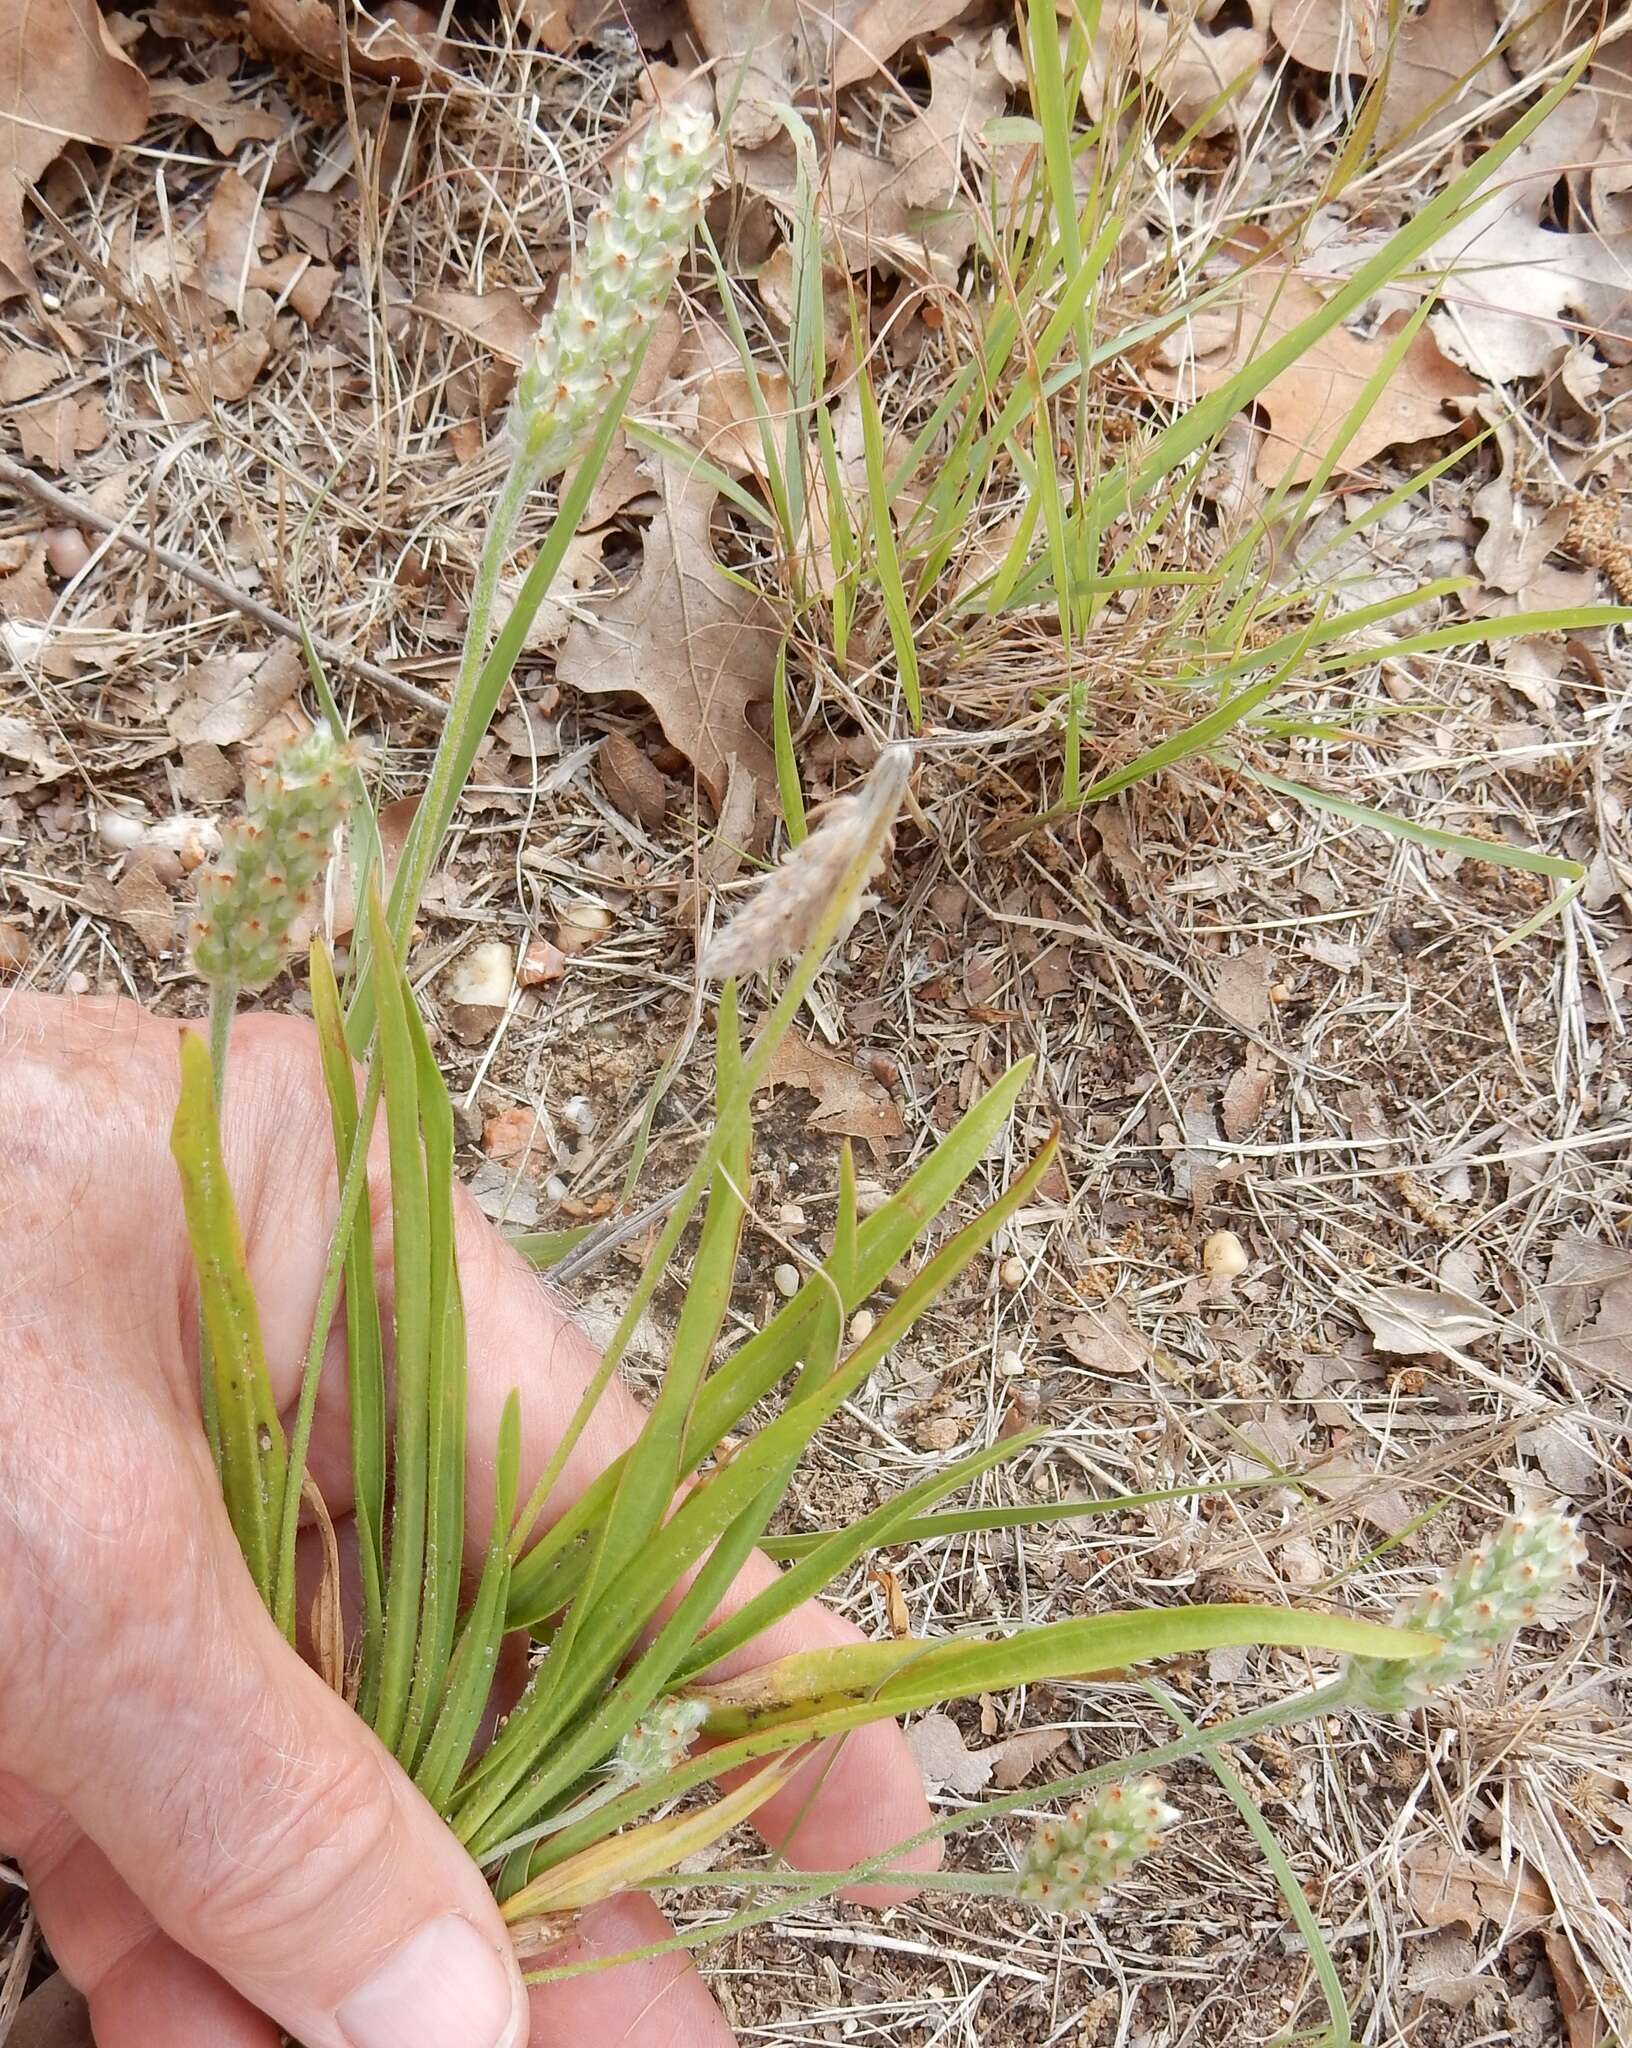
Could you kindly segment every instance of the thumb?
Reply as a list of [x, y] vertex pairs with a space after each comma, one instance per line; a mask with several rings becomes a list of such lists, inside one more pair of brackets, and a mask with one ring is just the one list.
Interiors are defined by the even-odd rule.
[[257, 1598], [215, 1491], [200, 1482], [199, 1461], [172, 1439], [166, 1463], [181, 1483], [150, 1498], [130, 1540], [98, 1559], [100, 1583], [80, 1603], [87, 1655], [74, 1654], [75, 1626], [61, 1630], [20, 1747], [25, 1773], [67, 1808], [165, 1930], [308, 2048], [521, 2048], [527, 2037], [526, 1997], [502, 1921], [477, 1868], [370, 1730], [287, 1645]]

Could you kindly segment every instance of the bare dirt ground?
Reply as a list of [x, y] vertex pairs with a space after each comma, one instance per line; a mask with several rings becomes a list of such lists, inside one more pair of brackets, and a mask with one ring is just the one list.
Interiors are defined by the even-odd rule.
[[[1628, 674], [1619, 634], [1532, 635], [1504, 656], [1377, 665], [1395, 722], [1296, 741], [1297, 767], [1354, 802], [1585, 863], [1576, 902], [1512, 945], [1549, 885], [1295, 805], [1206, 759], [1051, 828], [1020, 834], [1051, 760], [1037, 645], [942, 649], [925, 673], [929, 733], [889, 873], [806, 1018], [809, 1066], [766, 1098], [740, 1317], [746, 1328], [775, 1300], [775, 1268], [823, 1241], [845, 1132], [870, 1179], [892, 1186], [975, 1093], [1024, 1053], [1038, 1065], [985, 1196], [1057, 1122], [1061, 1163], [1007, 1241], [853, 1402], [798, 1484], [803, 1523], [831, 1525], [1001, 1431], [1044, 1422], [1049, 1439], [986, 1484], [989, 1501], [1048, 1501], [1292, 1471], [1296, 1479], [1048, 1529], [900, 1549], [843, 1589], [864, 1627], [932, 1632], [1199, 1598], [1326, 1599], [1379, 1619], [1518, 1500], [1563, 1500], [1582, 1513], [1592, 1565], [1555, 1613], [1494, 1670], [1411, 1720], [1307, 1727], [1235, 1754], [1330, 1943], [1359, 2033], [1376, 2044], [1599, 2043], [1632, 2026], [1632, 1757], [1626, 1676], [1632, 1335]], [[419, 786], [436, 728], [357, 664], [441, 695], [452, 671], [514, 357], [641, 91], [669, 89], [690, 49], [657, 10], [581, 37], [582, 8], [454, 20], [447, 82], [326, 81], [164, 7], [113, 20], [155, 90], [144, 139], [113, 154], [74, 147], [45, 176], [30, 245], [43, 296], [0, 308], [1, 454], [87, 508], [81, 519], [0, 478], [0, 973], [35, 986], [200, 1009], [179, 941], [190, 870], [250, 764], [307, 715], [291, 644], [152, 552], [107, 542], [92, 512], [318, 633], [390, 800]], [[706, 1109], [710, 1072], [694, 991], [694, 926], [749, 869], [647, 692], [567, 658], [655, 547], [656, 484], [624, 453], [478, 764], [415, 958], [484, 1202], [512, 1224], [550, 1228], [615, 1214], [647, 1090], [680, 1046], [631, 1209], [677, 1180]], [[1184, 1825], [1091, 1923], [1060, 1925], [1020, 1907], [936, 1899], [882, 1916], [827, 1907], [708, 1950], [703, 1961], [746, 2042], [1039, 2045], [1265, 2041], [1322, 2024], [1319, 1991], [1270, 1869], [1207, 1769], [1172, 1774]], [[1631, 596], [1621, 523], [1630, 300], [1618, 328], [1562, 325], [1543, 373], [1475, 381], [1493, 436], [1372, 533], [1356, 582], [1469, 574], [1491, 609]], [[1255, 125], [1199, 138], [1180, 173], [1153, 179], [1144, 235], [1189, 235], [1200, 217], [1266, 222], [1335, 159], [1353, 81], [1289, 58], [1257, 1], [1214, 23], [1263, 46]], [[1040, 1729], [1035, 1781], [1166, 1739], [1168, 1722], [1136, 1684], [1048, 1687], [955, 1709], [919, 1738], [938, 1803], [976, 1798], [1006, 1737]], [[889, 696], [799, 648], [792, 673], [807, 802], [848, 785], [892, 724]], [[1463, 131], [1523, 91], [1513, 67], [1436, 145], [1334, 209], [1355, 241], [1392, 224], [1466, 152]], [[1170, 1674], [1203, 1721], [1297, 1690], [1308, 1671], [1293, 1653], [1221, 1651]], [[870, 279], [898, 396], [936, 386], [942, 324], [903, 266]], [[769, 307], [779, 234], [762, 198], [734, 181], [712, 215], [726, 259]], [[922, 48], [904, 34], [845, 118], [859, 146], [931, 100]], [[1142, 680], [1106, 664], [1089, 746], [1113, 761], [1165, 715]], [[939, 7], [929, 48], [1002, 81], [1001, 17]], [[638, 1237], [573, 1283], [588, 1321], [613, 1315]], [[1231, 444], [1218, 496], [1256, 490], [1251, 439]], [[1002, 1869], [1013, 1835], [966, 1835], [958, 1854]], [[1383, 453], [1344, 487], [1377, 495], [1406, 472]], [[1440, 31], [1483, 14], [1437, 0]], [[662, 1357], [661, 1297], [644, 1363]]]

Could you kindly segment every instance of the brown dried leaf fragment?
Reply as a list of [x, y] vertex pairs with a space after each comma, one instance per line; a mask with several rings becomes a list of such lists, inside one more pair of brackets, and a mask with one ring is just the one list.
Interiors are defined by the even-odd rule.
[[877, 1081], [847, 1061], [791, 1033], [778, 1046], [768, 1077], [769, 1086], [792, 1086], [814, 1097], [817, 1106], [806, 1127], [832, 1135], [850, 1137], [866, 1142], [876, 1154], [884, 1154], [905, 1132], [900, 1110]]
[[0, 0], [0, 300], [31, 289], [35, 281], [23, 227], [23, 196], [71, 140], [111, 146], [134, 142], [144, 132], [149, 112], [149, 87], [140, 69], [115, 45], [94, 0]]
[[605, 737], [597, 758], [599, 780], [614, 808], [649, 832], [661, 830], [667, 807], [667, 786], [663, 777], [640, 746], [626, 734], [613, 732]]
[[82, 886], [81, 906], [85, 911], [121, 922], [129, 928], [152, 957], [161, 957], [175, 948], [178, 934], [178, 907], [155, 868], [155, 856], [140, 855], [128, 863], [116, 884], [97, 876], [89, 877]]
[[538, 321], [511, 287], [501, 287], [491, 292], [481, 293], [439, 289], [424, 291], [413, 301], [412, 310], [518, 366], [538, 330]]
[[1351, 0], [1276, 0], [1271, 23], [1276, 40], [1296, 61], [1318, 71], [1337, 71], [1374, 79], [1387, 70], [1387, 83], [1377, 129], [1377, 145], [1387, 150], [1423, 125], [1429, 133], [1454, 116], [1461, 118], [1507, 89], [1509, 82], [1501, 57], [1491, 55], [1500, 33], [1499, 9], [1488, 0], [1432, 0], [1417, 14], [1401, 9], [1397, 33], [1389, 36], [1390, 7]]
[[249, 29], [256, 43], [269, 54], [339, 80], [352, 70], [370, 78], [418, 84], [446, 76], [436, 32], [436, 18], [407, 0], [384, 6], [378, 19], [359, 7], [346, 9], [347, 31], [342, 30], [339, 13], [329, 0], [248, 0]]
[[592, 625], [575, 618], [560, 649], [557, 680], [588, 693], [628, 692], [642, 697], [656, 714], [669, 743], [687, 755], [716, 806], [723, 798], [734, 754], [764, 796], [774, 788], [774, 756], [748, 712], [770, 699], [777, 641], [776, 617], [763, 597], [725, 573], [715, 554], [710, 530], [716, 495], [701, 478], [677, 475], [672, 465], [662, 466], [659, 508], [647, 533], [641, 567], [633, 582], [608, 604]]
[[[1371, 338], [1363, 340], [1340, 325], [1331, 330], [1267, 386], [1256, 401], [1268, 415], [1269, 427], [1255, 469], [1260, 483], [1304, 482], [1313, 476], [1383, 358], [1398, 323], [1398, 316]], [[1162, 347], [1150, 381], [1166, 396], [1188, 400], [1220, 388], [1246, 364], [1321, 308], [1322, 296], [1295, 272], [1273, 260], [1242, 270], [1234, 326], [1202, 353], [1194, 353], [1196, 339], [1181, 331]], [[1384, 450], [1452, 434], [1460, 424], [1449, 408], [1451, 401], [1477, 396], [1480, 384], [1443, 354], [1432, 334], [1420, 329], [1388, 382], [1350, 438], [1333, 474], [1353, 474]], [[1261, 240], [1243, 235], [1231, 252], [1248, 258]]]
[[164, 82], [152, 88], [151, 111], [155, 118], [166, 116], [183, 118], [207, 133], [218, 153], [231, 156], [245, 141], [274, 140], [284, 133], [289, 117], [272, 112], [269, 107], [236, 99], [229, 79], [214, 76], [200, 83]]

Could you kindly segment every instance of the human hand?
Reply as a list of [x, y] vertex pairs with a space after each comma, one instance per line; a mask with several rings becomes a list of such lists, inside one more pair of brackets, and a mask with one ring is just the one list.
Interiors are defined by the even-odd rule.
[[[307, 2048], [519, 2048], [595, 2037], [634, 2048], [710, 2048], [733, 2038], [688, 1961], [676, 1954], [524, 1992], [496, 1909], [477, 1869], [374, 1736], [285, 1642], [260, 1604], [227, 1520], [199, 1417], [196, 1295], [168, 1135], [178, 1087], [177, 1026], [135, 1009], [13, 993], [0, 1014], [0, 1759], [0, 1848], [19, 1860], [52, 1953], [89, 1999], [98, 2048], [275, 2048], [284, 2029]], [[313, 1033], [298, 1020], [256, 1016], [236, 1028], [223, 1137], [280, 1406], [292, 1410], [337, 1205], [329, 1124]], [[513, 1383], [522, 1393], [524, 1485], [541, 1470], [595, 1363], [590, 1345], [469, 1202], [460, 1199], [460, 1262], [469, 1326], [471, 1502], [491, 1502], [498, 1417]], [[841, 1868], [915, 1833], [928, 1818], [916, 1772], [894, 1726], [866, 1728], [803, 1772], [763, 1809], [760, 1826], [795, 1862]], [[332, 1340], [316, 1413], [310, 1470], [337, 1520], [351, 1496], [341, 1328]], [[631, 1894], [584, 1916], [577, 1954], [614, 1954], [661, 1939], [668, 1927], [647, 1897]], [[561, 1497], [570, 1499], [639, 1428], [638, 1406], [614, 1387], [568, 1461]], [[855, 1634], [826, 1610], [810, 1605], [722, 1668], [728, 1671]], [[745, 1598], [776, 1569], [758, 1559], [736, 1589]], [[488, 1533], [474, 1512], [469, 1542], [478, 1562]], [[371, 1192], [375, 1217], [388, 1216], [382, 1169]]]

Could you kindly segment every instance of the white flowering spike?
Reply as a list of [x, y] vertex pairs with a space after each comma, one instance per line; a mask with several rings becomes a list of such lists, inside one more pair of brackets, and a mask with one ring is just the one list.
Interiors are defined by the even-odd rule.
[[1162, 1780], [1146, 1777], [1111, 1786], [1070, 1806], [1062, 1816], [1042, 1821], [1028, 1846], [1017, 1885], [1019, 1898], [1056, 1912], [1074, 1914], [1090, 1910], [1104, 1889], [1119, 1881], [1137, 1859], [1158, 1847], [1164, 1830], [1181, 1816], [1165, 1799]]
[[318, 724], [250, 781], [246, 794], [246, 815], [223, 828], [221, 855], [198, 876], [199, 910], [192, 929], [192, 955], [196, 971], [208, 982], [251, 991], [265, 987], [283, 969], [290, 952], [289, 933], [297, 918], [314, 904], [317, 885], [350, 804], [354, 763], [350, 750], [338, 744], [327, 724]]
[[657, 1701], [626, 1735], [612, 1761], [613, 1774], [635, 1785], [660, 1777], [683, 1762], [707, 1718], [708, 1708], [702, 1700], [667, 1697]]
[[631, 368], [637, 346], [662, 308], [700, 214], [716, 160], [714, 123], [695, 108], [678, 103], [657, 113], [625, 154], [609, 195], [590, 220], [583, 250], [563, 284], [518, 377], [511, 423], [526, 465], [535, 480], [560, 472], [570, 460]]
[[1381, 1711], [1400, 1711], [1419, 1704], [1431, 1693], [1454, 1681], [1474, 1664], [1489, 1657], [1502, 1642], [1539, 1617], [1548, 1599], [1570, 1578], [1586, 1556], [1574, 1519], [1551, 1510], [1516, 1515], [1491, 1539], [1447, 1574], [1440, 1584], [1415, 1600], [1399, 1618], [1400, 1625], [1441, 1636], [1444, 1647], [1423, 1659], [1395, 1661], [1351, 1659], [1350, 1680], [1361, 1703]]

